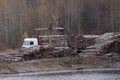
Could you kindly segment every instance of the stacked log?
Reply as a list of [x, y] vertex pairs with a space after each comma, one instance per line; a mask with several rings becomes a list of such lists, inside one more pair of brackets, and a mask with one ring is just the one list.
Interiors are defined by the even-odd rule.
[[100, 54], [105, 54], [109, 53], [114, 52], [120, 55], [120, 39], [116, 39], [118, 40], [113, 40], [111, 43], [107, 44], [106, 44], [103, 46], [102, 47], [100, 51]]
[[38, 59], [51, 58], [58, 58], [63, 57], [76, 56], [78, 55], [74, 50], [70, 49], [57, 49], [54, 47], [49, 46], [47, 47], [42, 46], [37, 50], [35, 50], [27, 54], [23, 54], [22, 60], [29, 60]]

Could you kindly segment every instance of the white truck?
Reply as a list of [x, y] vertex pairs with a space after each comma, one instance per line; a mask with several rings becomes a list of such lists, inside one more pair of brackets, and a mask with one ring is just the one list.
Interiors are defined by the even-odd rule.
[[68, 47], [67, 42], [67, 36], [65, 35], [46, 35], [42, 36], [38, 35], [36, 36], [31, 37], [33, 38], [25, 38], [23, 43], [22, 48], [27, 48], [32, 47], [38, 45], [51, 45], [55, 47]]

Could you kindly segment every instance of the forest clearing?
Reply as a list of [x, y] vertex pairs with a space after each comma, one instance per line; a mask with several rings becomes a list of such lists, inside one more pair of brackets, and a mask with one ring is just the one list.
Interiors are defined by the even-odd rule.
[[[5, 76], [18, 76], [22, 75], [22, 76], [36, 75], [48, 75], [52, 74], [54, 75], [63, 73], [68, 75], [73, 73], [83, 73], [84, 71], [89, 73], [98, 71], [99, 72], [103, 72], [105, 71], [107, 75], [109, 75], [109, 71], [117, 73], [118, 78], [112, 78], [118, 80], [120, 79], [118, 75], [120, 72], [120, 4], [119, 6], [120, 0], [0, 0], [0, 79]], [[84, 78], [86, 78], [93, 76], [97, 74], [94, 74]], [[72, 80], [79, 80], [74, 77]], [[110, 76], [109, 78], [103, 80], [109, 80]], [[83, 78], [83, 80], [89, 80], [87, 79]], [[81, 76], [76, 75], [79, 77]], [[37, 80], [39, 79], [34, 79]], [[92, 79], [95, 80], [97, 79]]]

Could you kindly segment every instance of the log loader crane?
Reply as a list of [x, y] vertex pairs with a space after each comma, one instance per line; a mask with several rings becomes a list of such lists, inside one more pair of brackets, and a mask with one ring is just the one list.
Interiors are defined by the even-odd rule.
[[[82, 51], [78, 48], [74, 48], [76, 47], [71, 44], [74, 43], [70, 40], [74, 39], [74, 35], [70, 33], [70, 32], [65, 25], [65, 24], [62, 18], [59, 18], [49, 23], [49, 28], [36, 28], [33, 30], [44, 31], [59, 30], [64, 30], [66, 34], [65, 36], [65, 34], [61, 35], [49, 35], [45, 36], [47, 35], [42, 36], [40, 35], [36, 35], [31, 38], [28, 38], [24, 39], [24, 41], [22, 47], [22, 48], [26, 48], [33, 47], [34, 46], [43, 44], [44, 41], [44, 43], [48, 43], [51, 41], [49, 40], [52, 36], [53, 40], [54, 38], [57, 39], [59, 39], [55, 42], [57, 42], [57, 44], [62, 42], [65, 41], [66, 38], [66, 42], [64, 44], [68, 43], [67, 44], [67, 45], [69, 48], [77, 50], [77, 52], [78, 52]], [[60, 27], [53, 27], [54, 22], [55, 23], [58, 22]], [[62, 38], [63, 41], [58, 41], [58, 40]]]

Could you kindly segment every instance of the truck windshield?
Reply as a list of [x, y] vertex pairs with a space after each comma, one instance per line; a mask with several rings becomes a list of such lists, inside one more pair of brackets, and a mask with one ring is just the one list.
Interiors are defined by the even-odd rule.
[[23, 45], [30, 45], [30, 42], [29, 41], [25, 41], [24, 40]]

